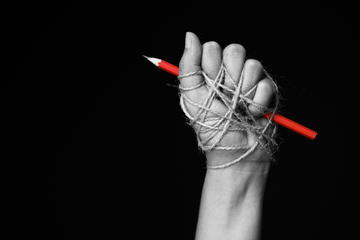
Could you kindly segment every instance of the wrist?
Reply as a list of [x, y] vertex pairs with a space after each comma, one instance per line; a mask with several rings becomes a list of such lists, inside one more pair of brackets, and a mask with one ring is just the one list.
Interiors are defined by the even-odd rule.
[[[245, 161], [241, 161], [227, 168], [215, 169], [207, 169], [203, 190], [199, 218], [199, 223], [197, 231], [197, 236], [206, 236], [198, 239], [215, 239], [230, 238], [231, 232], [246, 232], [250, 229], [255, 229], [259, 226], [263, 195], [270, 166], [270, 161], [263, 161], [259, 158], [247, 159], [246, 157]], [[207, 154], [207, 161], [228, 161], [233, 159], [228, 159], [223, 156], [218, 159], [219, 155]]]
[[206, 172], [205, 183], [216, 192], [225, 196], [232, 197], [244, 197], [249, 195], [255, 195], [257, 196], [262, 195], [265, 188], [268, 174], [270, 167], [270, 161], [265, 163], [243, 163], [236, 165], [223, 169], [208, 169]]
[[[239, 151], [230, 151], [216, 150], [206, 153], [207, 165], [209, 166], [208, 169], [209, 170], [233, 169], [233, 170], [238, 172], [242, 172], [242, 174], [248, 173], [267, 174], [269, 170], [271, 161], [271, 156], [266, 152], [261, 149], [257, 148], [252, 152], [239, 161], [233, 164], [231, 163], [235, 160], [244, 155], [246, 153]], [[221, 167], [217, 169], [212, 169], [212, 167], [220, 166], [225, 165], [230, 163], [230, 166]]]
[[[268, 173], [270, 169], [271, 163], [270, 157], [260, 150], [256, 150], [253, 154], [237, 163], [226, 168], [214, 169], [207, 169], [205, 181], [205, 184], [215, 192], [232, 201], [240, 201], [246, 197], [258, 199], [262, 197], [266, 184]], [[233, 160], [223, 155], [208, 154], [207, 159], [212, 165]]]

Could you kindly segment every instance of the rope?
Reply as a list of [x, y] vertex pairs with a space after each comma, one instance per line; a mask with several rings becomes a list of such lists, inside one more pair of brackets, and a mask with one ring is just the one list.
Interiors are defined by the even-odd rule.
[[[184, 113], [189, 120], [189, 124], [193, 127], [196, 133], [199, 148], [205, 152], [216, 150], [223, 150], [227, 151], [242, 150], [244, 153], [232, 161], [221, 165], [212, 165], [208, 164], [207, 168], [217, 169], [231, 166], [247, 157], [259, 147], [264, 150], [271, 156], [277, 148], [277, 144], [275, 141], [276, 126], [272, 121], [278, 107], [279, 99], [278, 88], [276, 84], [269, 74], [264, 70], [265, 75], [273, 82], [276, 91], [275, 106], [270, 109], [253, 101], [249, 96], [256, 91], [257, 84], [245, 93], [241, 93], [241, 89], [244, 81], [242, 73], [240, 77], [239, 83], [235, 83], [228, 71], [223, 62], [215, 79], [211, 79], [205, 72], [201, 70], [177, 76], [179, 80], [187, 78], [196, 75], [202, 75], [205, 80], [191, 87], [183, 87], [179, 84], [180, 96], [180, 105]], [[256, 143], [251, 146], [245, 144], [233, 146], [222, 146], [221, 141], [228, 132], [238, 132], [245, 135], [251, 132], [256, 136]], [[186, 92], [195, 90], [205, 85], [209, 91], [202, 104], [195, 102], [185, 95]], [[260, 126], [256, 124], [257, 118], [250, 113], [249, 108], [250, 104], [255, 107], [264, 114], [272, 111], [272, 115], [268, 120], [265, 126]], [[225, 106], [227, 110], [225, 114], [217, 112], [212, 108], [214, 100], [219, 101]], [[186, 106], [195, 106], [197, 111], [194, 115], [190, 114]], [[231, 87], [224, 85], [225, 78], [231, 79]]]

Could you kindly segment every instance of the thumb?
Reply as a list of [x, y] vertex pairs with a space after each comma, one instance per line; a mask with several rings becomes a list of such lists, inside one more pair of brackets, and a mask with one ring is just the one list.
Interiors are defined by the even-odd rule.
[[[187, 75], [195, 72], [201, 70], [202, 46], [199, 39], [195, 34], [191, 32], [187, 32], [185, 39], [185, 47], [184, 52], [179, 65], [179, 73], [180, 87], [184, 89], [184, 93], [193, 100], [199, 99], [199, 96], [204, 96], [208, 89], [203, 85], [199, 87], [196, 87], [203, 82], [203, 76], [200, 74], [195, 74], [187, 77]], [[190, 89], [195, 86], [196, 88]]]

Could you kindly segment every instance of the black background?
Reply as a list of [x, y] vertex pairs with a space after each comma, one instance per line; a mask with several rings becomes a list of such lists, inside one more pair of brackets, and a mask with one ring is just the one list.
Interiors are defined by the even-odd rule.
[[351, 129], [357, 126], [355, 101], [357, 89], [355, 75], [354, 36], [355, 28], [352, 11], [336, 8], [302, 9], [298, 8], [274, 10], [231, 6], [227, 2], [210, 6], [173, 6], [149, 5], [127, 6], [92, 2], [18, 3], [3, 8], [6, 14], [3, 23], [5, 71], [1, 83], [1, 103], [3, 115], [3, 189], [4, 209], [10, 212], [5, 219], [14, 240], [21, 235], [34, 236], [38, 239], [140, 239], [153, 237], [157, 239], [193, 239], [195, 230], [203, 177], [205, 172], [204, 157], [198, 152], [193, 132], [187, 125], [178, 104], [178, 91], [166, 84], [176, 84], [176, 78], [156, 68], [143, 58], [141, 54], [161, 58], [177, 65], [182, 55], [185, 31], [193, 31], [203, 42], [215, 40], [223, 47], [234, 42], [242, 44], [247, 50], [248, 57], [259, 59], [279, 84], [282, 97], [280, 113], [318, 131], [319, 137], [312, 141], [280, 127], [280, 150], [276, 155], [277, 163], [273, 165], [265, 195], [263, 226], [263, 239], [345, 239], [352, 229], [354, 180], [348, 177], [356, 159], [351, 153]]

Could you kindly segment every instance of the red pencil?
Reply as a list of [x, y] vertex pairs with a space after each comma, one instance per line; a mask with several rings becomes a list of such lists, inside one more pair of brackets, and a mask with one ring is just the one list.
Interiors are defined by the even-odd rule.
[[[273, 121], [278, 124], [291, 130], [308, 138], [312, 140], [314, 140], [317, 135], [317, 132], [306, 127], [287, 118], [279, 114], [275, 114], [273, 118]], [[176, 66], [163, 60], [156, 58], [144, 56], [146, 58], [156, 66], [161, 69], [174, 75], [177, 76], [179, 75], [179, 68]], [[269, 114], [267, 114], [263, 116], [269, 119], [270, 118], [272, 113], [267, 113]]]

